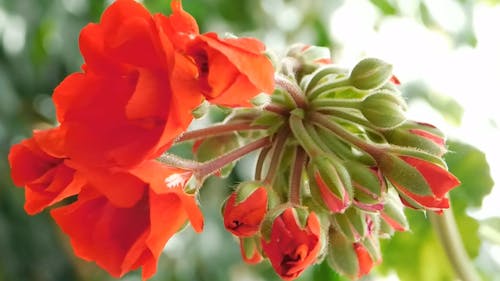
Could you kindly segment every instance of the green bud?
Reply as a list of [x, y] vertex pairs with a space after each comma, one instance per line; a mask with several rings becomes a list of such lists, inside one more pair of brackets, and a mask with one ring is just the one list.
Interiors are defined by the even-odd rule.
[[388, 64], [381, 60], [374, 58], [366, 58], [361, 61], [354, 67], [352, 71], [349, 79], [351, 84], [355, 87], [359, 89], [364, 90], [376, 89], [380, 87], [386, 83], [390, 79], [392, 75], [392, 65]]
[[348, 208], [344, 214], [335, 214], [333, 218], [336, 227], [346, 238], [352, 242], [357, 242], [367, 235], [367, 231], [366, 214], [356, 208], [352, 207]]
[[444, 136], [440, 130], [429, 124], [415, 122], [413, 121], [406, 121], [404, 124], [393, 130], [388, 130], [383, 133], [388, 142], [397, 145], [407, 147], [413, 147], [437, 156], [442, 156], [446, 151]]
[[296, 58], [303, 64], [315, 64], [329, 62], [331, 58], [331, 53], [329, 48], [325, 47], [316, 46], [303, 44], [295, 44], [287, 51], [287, 56]]
[[379, 92], [366, 97], [361, 103], [360, 109], [364, 117], [374, 125], [377, 127], [387, 129], [393, 128], [403, 123], [406, 119], [404, 112], [406, 106], [404, 101], [399, 96], [394, 93], [386, 92]]
[[380, 173], [377, 169], [369, 167], [358, 162], [354, 161], [346, 161], [344, 164], [350, 175], [354, 190], [355, 200], [363, 204], [367, 204], [368, 205], [380, 203], [381, 199], [386, 191], [387, 189], [385, 182]]
[[403, 205], [400, 200], [396, 192], [390, 192], [386, 198], [386, 201], [383, 209], [380, 213], [383, 222], [387, 223], [392, 229], [399, 231], [408, 231], [409, 225], [407, 219], [404, 213]]
[[359, 268], [359, 264], [357, 256], [353, 246], [353, 242], [349, 240], [341, 233], [332, 228], [331, 227], [329, 235], [329, 240], [330, 246], [328, 250], [327, 262], [334, 270], [342, 274], [355, 279], [358, 275]]
[[414, 167], [391, 153], [383, 153], [377, 156], [377, 163], [384, 176], [389, 179], [392, 184], [402, 187], [412, 193], [421, 196], [432, 196], [433, 193], [429, 185], [421, 173]]

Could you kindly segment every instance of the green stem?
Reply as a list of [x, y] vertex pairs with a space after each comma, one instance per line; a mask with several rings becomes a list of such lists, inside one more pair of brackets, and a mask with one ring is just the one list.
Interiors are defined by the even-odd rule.
[[325, 92], [337, 88], [345, 87], [350, 86], [350, 81], [348, 77], [344, 78], [342, 78], [331, 82], [322, 84], [312, 89], [310, 93], [308, 93], [308, 98], [309, 100], [313, 100]]
[[158, 160], [158, 161], [168, 166], [174, 167], [186, 170], [193, 170], [197, 168], [201, 165], [201, 163], [193, 160], [186, 159], [170, 153], [165, 153], [156, 159]]
[[361, 101], [357, 100], [339, 99], [316, 99], [311, 102], [311, 108], [320, 110], [319, 109], [327, 107], [333, 107], [350, 108], [359, 109], [361, 106]]
[[264, 182], [272, 186], [274, 179], [282, 158], [285, 147], [285, 145], [289, 135], [289, 129], [283, 129], [278, 133], [274, 142], [273, 151], [270, 162], [268, 171]]
[[271, 148], [268, 146], [269, 147], [264, 147], [259, 154], [256, 164], [255, 175], [255, 180], [259, 181], [262, 179], [262, 175], [264, 164], [264, 163]]
[[293, 205], [298, 206], [302, 203], [300, 201], [301, 197], [300, 195], [302, 191], [300, 190], [302, 181], [302, 172], [304, 168], [306, 160], [307, 160], [307, 156], [304, 150], [299, 146], [298, 146], [296, 150], [295, 159], [292, 171], [290, 182], [290, 193], [289, 195], [290, 201]]
[[329, 115], [337, 117], [345, 120], [351, 122], [361, 125], [372, 130], [373, 131], [378, 133], [378, 129], [370, 123], [370, 122], [363, 118], [354, 114], [352, 114], [343, 110], [339, 110], [338, 108], [325, 107], [327, 108], [322, 108], [318, 109], [319, 112], [328, 114]]
[[292, 114], [289, 119], [289, 125], [292, 131], [294, 136], [302, 147], [307, 153], [311, 158], [317, 157], [323, 153], [323, 151], [316, 143], [311, 137], [309, 133], [306, 129], [303, 120], [299, 116]]
[[446, 253], [453, 269], [458, 278], [463, 281], [480, 281], [481, 279], [473, 266], [466, 252], [455, 221], [451, 207], [450, 209], [444, 210], [442, 214], [436, 214], [433, 212], [428, 212], [429, 217], [435, 230]]
[[347, 70], [339, 68], [335, 66], [331, 65], [328, 65], [317, 69], [313, 74], [312, 72], [312, 77], [307, 86], [305, 91], [307, 95], [318, 83], [321, 79], [329, 75], [347, 75], [349, 74]]
[[232, 123], [216, 125], [209, 127], [201, 129], [186, 132], [179, 137], [175, 141], [176, 143], [210, 136], [214, 136], [224, 134], [230, 132], [236, 131], [251, 130], [256, 130], [267, 129], [267, 126], [257, 126], [250, 123], [243, 122], [241, 123]]
[[214, 159], [207, 162], [202, 163], [192, 170], [194, 174], [197, 179], [203, 179], [208, 176], [214, 173], [224, 167], [228, 164], [256, 150], [267, 146], [271, 144], [271, 139], [267, 136], [245, 145], [219, 157]]
[[327, 117], [322, 114], [314, 112], [309, 115], [311, 121], [333, 132], [339, 137], [348, 143], [352, 144], [362, 150], [366, 152], [375, 158], [380, 155], [383, 151], [374, 145], [368, 143], [352, 134], [341, 126], [336, 123], [331, 121]]
[[307, 103], [305, 96], [299, 86], [288, 79], [280, 75], [275, 75], [275, 79], [274, 79], [277, 86], [283, 89], [287, 93], [291, 96], [297, 106], [297, 107], [304, 108], [306, 107]]
[[289, 115], [289, 110], [281, 106], [274, 104], [269, 104], [263, 107], [264, 110], [272, 112], [280, 115], [285, 116]]

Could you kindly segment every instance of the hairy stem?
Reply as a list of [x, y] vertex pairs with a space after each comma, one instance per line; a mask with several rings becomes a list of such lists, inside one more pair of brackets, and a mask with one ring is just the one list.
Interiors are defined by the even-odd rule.
[[368, 143], [352, 134], [341, 126], [336, 123], [331, 121], [325, 115], [318, 113], [314, 112], [310, 114], [310, 120], [315, 123], [333, 132], [339, 137], [348, 143], [352, 144], [362, 150], [373, 156], [375, 158], [382, 153], [382, 150], [373, 145]]
[[290, 133], [288, 129], [282, 129], [277, 135], [275, 140], [274, 141], [273, 152], [272, 154], [268, 172], [264, 181], [266, 183], [272, 185], [275, 176], [282, 158], [285, 147], [285, 144]]
[[297, 146], [295, 157], [294, 165], [293, 165], [291, 177], [290, 182], [290, 195], [289, 193], [290, 202], [294, 205], [300, 205], [300, 201], [301, 195], [300, 197], [301, 189], [300, 191], [302, 180], [302, 172], [305, 165], [307, 159], [307, 155], [301, 146]]
[[304, 108], [306, 107], [307, 103], [305, 96], [299, 86], [286, 78], [279, 75], [275, 75], [275, 81], [276, 85], [286, 91], [292, 98], [297, 106], [297, 107]]
[[179, 137], [175, 141], [176, 143], [194, 139], [203, 138], [203, 137], [221, 135], [230, 132], [236, 131], [251, 130], [255, 130], [266, 129], [266, 126], [255, 126], [250, 123], [243, 122], [241, 123], [233, 123], [216, 125], [209, 127], [201, 129], [186, 132]]
[[444, 210], [442, 214], [436, 214], [433, 212], [428, 212], [429, 217], [443, 247], [447, 255], [453, 269], [458, 278], [463, 281], [480, 281], [481, 279], [473, 266], [466, 252], [455, 221], [453, 213], [450, 206], [450, 209]]
[[259, 155], [256, 163], [255, 176], [255, 180], [261, 181], [260, 180], [262, 179], [262, 175], [264, 164], [264, 163], [271, 148], [272, 147], [268, 146], [262, 149]]
[[254, 151], [267, 146], [271, 144], [270, 138], [266, 136], [253, 142], [247, 144], [243, 146], [212, 160], [203, 163], [196, 167], [193, 171], [197, 179], [202, 179], [214, 173], [228, 164]]

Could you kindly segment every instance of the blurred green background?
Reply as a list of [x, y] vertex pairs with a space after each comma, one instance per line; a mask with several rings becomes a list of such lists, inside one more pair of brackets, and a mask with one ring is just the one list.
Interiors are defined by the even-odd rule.
[[[450, 135], [449, 150], [446, 159], [450, 168], [464, 184], [451, 192], [454, 211], [467, 251], [484, 280], [500, 280], [500, 208], [494, 205], [500, 201], [500, 192], [492, 188], [495, 180], [500, 181], [500, 157], [497, 147], [500, 140], [498, 104], [492, 97], [498, 95], [497, 84], [500, 79], [500, 38], [497, 31], [500, 24], [500, 1], [448, 0], [430, 1], [416, 0], [184, 0], [184, 8], [198, 20], [201, 30], [258, 37], [279, 54], [289, 43], [298, 42], [331, 47], [335, 62], [351, 68], [358, 59], [368, 56], [379, 57], [393, 64], [396, 74], [403, 83], [403, 92], [410, 105], [409, 115], [414, 119], [436, 124]], [[32, 129], [54, 125], [55, 117], [51, 94], [55, 86], [69, 73], [78, 71], [82, 62], [78, 47], [79, 30], [89, 22], [96, 22], [110, 1], [98, 0], [0, 0], [0, 281], [101, 281], [114, 279], [93, 265], [75, 258], [66, 238], [49, 217], [47, 212], [31, 217], [23, 212], [23, 190], [14, 187], [10, 178], [7, 157], [10, 146], [29, 136]], [[224, 231], [219, 211], [220, 205], [233, 184], [248, 176], [245, 168], [250, 158], [240, 163], [229, 179], [211, 179], [203, 189], [201, 203], [206, 216], [205, 232], [199, 236], [187, 228], [170, 241], [159, 263], [158, 272], [152, 280], [279, 280], [267, 262], [254, 266], [245, 265], [241, 260], [237, 243]], [[382, 243], [384, 262], [362, 280], [451, 280], [455, 278], [429, 222], [422, 212], [408, 211], [412, 232], [398, 234]], [[299, 280], [344, 280], [325, 265], [318, 265], [308, 270]], [[170, 13], [168, 0], [144, 0], [144, 4], [153, 12]], [[125, 276], [122, 280], [140, 280], [139, 271]], [[218, 116], [213, 114], [211, 121], [218, 121]]]

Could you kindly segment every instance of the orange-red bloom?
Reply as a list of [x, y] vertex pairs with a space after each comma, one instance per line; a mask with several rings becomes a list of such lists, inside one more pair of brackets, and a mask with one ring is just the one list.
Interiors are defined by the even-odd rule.
[[75, 203], [55, 209], [51, 212], [54, 219], [66, 234], [70, 236], [72, 245], [76, 254], [82, 258], [90, 261], [94, 261], [115, 277], [119, 277], [132, 270], [142, 267], [142, 274], [143, 280], [152, 276], [156, 271], [157, 261], [168, 239], [178, 231], [185, 223], [188, 218], [195, 230], [201, 231], [203, 223], [202, 216], [193, 197], [183, 193], [182, 188], [167, 188], [164, 183], [164, 178], [178, 171], [161, 165], [153, 161], [147, 161], [135, 169], [130, 171], [117, 172], [88, 170], [89, 182], [83, 189]]
[[[199, 34], [199, 30], [195, 20], [183, 10], [180, 0], [175, 0], [171, 3], [173, 15], [169, 17], [169, 21], [164, 20], [163, 25], [178, 48], [182, 50], [192, 58], [198, 69], [198, 82], [206, 99], [213, 103], [226, 106], [248, 106], [250, 99], [261, 92], [272, 93], [274, 89], [274, 69], [271, 62], [264, 54], [265, 48], [264, 44], [256, 39], [250, 38], [220, 38], [214, 33]], [[179, 30], [185, 31], [180, 34]]]
[[267, 207], [267, 193], [264, 187], [259, 187], [247, 198], [241, 202], [236, 202], [237, 194], [236, 192], [232, 193], [226, 202], [223, 213], [225, 228], [233, 234], [240, 237], [246, 237], [251, 236], [258, 232], [262, 221], [266, 213]]
[[428, 184], [433, 194], [432, 196], [423, 196], [412, 193], [405, 188], [405, 187], [393, 182], [399, 191], [403, 203], [407, 206], [413, 208], [424, 208], [436, 211], [441, 211], [442, 209], [449, 208], [449, 200], [445, 196], [450, 190], [458, 186], [460, 182], [454, 175], [442, 167], [424, 160], [407, 156], [401, 156], [400, 158], [418, 170]]
[[47, 207], [79, 192], [81, 187], [85, 183], [85, 179], [69, 166], [65, 157], [62, 151], [62, 145], [59, 128], [50, 130], [35, 132], [33, 137], [13, 146], [10, 151], [9, 158], [12, 179], [16, 185], [25, 187], [25, 209], [28, 214], [35, 214]]
[[314, 213], [310, 213], [307, 219], [306, 226], [302, 228], [295, 215], [293, 209], [289, 208], [284, 211], [281, 215], [274, 220], [269, 241], [262, 239], [262, 247], [264, 252], [271, 262], [274, 269], [283, 280], [292, 280], [298, 277], [304, 270], [315, 262], [320, 249], [320, 224], [318, 218]]
[[144, 160], [156, 157], [169, 147], [174, 138], [187, 129], [192, 119], [191, 111], [201, 102], [202, 96], [196, 82], [197, 69], [190, 59], [174, 50], [172, 43], [155, 20], [143, 6], [132, 0], [118, 0], [105, 10], [100, 23], [87, 25], [82, 31], [80, 37], [80, 48], [85, 60], [84, 72], [70, 75], [56, 89], [54, 95], [58, 119], [66, 132], [66, 151], [71, 158], [86, 165], [101, 166], [133, 166]]

